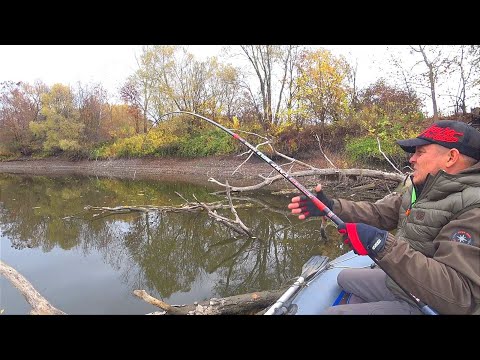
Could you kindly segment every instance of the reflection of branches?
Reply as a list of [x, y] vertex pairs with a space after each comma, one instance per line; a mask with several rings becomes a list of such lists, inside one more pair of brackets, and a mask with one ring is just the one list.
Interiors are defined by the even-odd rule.
[[[207, 270], [209, 274], [214, 272], [223, 265], [228, 262], [235, 259], [245, 251], [252, 243], [253, 239], [250, 238], [235, 252], [231, 255], [226, 258], [225, 258], [219, 263], [212, 268]], [[236, 264], [233, 260], [232, 265]]]
[[242, 222], [237, 213], [233, 205], [232, 200], [230, 194], [230, 188], [227, 181], [226, 186], [226, 193], [228, 199], [231, 212], [235, 215], [235, 220], [233, 221], [225, 217], [218, 215], [215, 210], [212, 210], [209, 206], [204, 203], [198, 201], [195, 196], [194, 196], [198, 203], [207, 210], [209, 216], [213, 218], [231, 228], [235, 231], [241, 234], [247, 235], [253, 237], [251, 230]]
[[[150, 205], [128, 206], [104, 207], [91, 206], [89, 205], [85, 206], [85, 211], [98, 211], [101, 213], [96, 213], [92, 215], [93, 218], [97, 218], [101, 215], [109, 216], [119, 214], [124, 214], [132, 212], [144, 212], [142, 213], [158, 211], [159, 212], [172, 212], [176, 213], [185, 212], [197, 212], [205, 209], [200, 203], [186, 202], [188, 203], [178, 206], [154, 206]], [[209, 203], [205, 204], [212, 210], [231, 208], [229, 205], [222, 204], [223, 200], [217, 202]], [[67, 220], [71, 218], [75, 218], [77, 216], [66, 216], [61, 219]], [[248, 207], [248, 204], [242, 205], [241, 204], [236, 207]]]
[[[249, 207], [251, 203], [257, 204], [259, 206], [271, 212], [277, 213], [283, 215], [287, 217], [291, 215], [291, 214], [290, 210], [286, 210], [280, 209], [273, 207], [267, 203], [260, 199], [248, 197], [233, 197], [231, 198], [240, 201], [244, 201], [248, 203], [243, 207]], [[238, 205], [235, 206], [238, 208]]]

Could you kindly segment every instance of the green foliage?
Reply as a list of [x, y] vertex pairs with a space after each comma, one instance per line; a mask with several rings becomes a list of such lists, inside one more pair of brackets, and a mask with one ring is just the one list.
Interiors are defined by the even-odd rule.
[[405, 114], [395, 113], [389, 117], [385, 115], [379, 115], [375, 107], [365, 108], [355, 114], [350, 120], [352, 126], [355, 122], [360, 129], [360, 134], [356, 137], [347, 136], [345, 139], [346, 144], [345, 151], [350, 160], [366, 164], [373, 163], [382, 163], [386, 161], [378, 148], [378, 141], [380, 141], [381, 150], [392, 160], [398, 162], [405, 159], [405, 154], [401, 148], [396, 144], [396, 139], [403, 139], [417, 136], [424, 126], [422, 114], [414, 112], [409, 114]]
[[19, 157], [20, 154], [15, 152], [13, 152], [7, 149], [7, 147], [3, 146], [0, 143], [0, 161], [4, 160], [8, 160], [13, 159]]
[[225, 132], [219, 129], [212, 129], [202, 133], [196, 134], [189, 138], [186, 138], [181, 141], [178, 153], [179, 156], [190, 157], [200, 157], [212, 155], [226, 155], [235, 151], [235, 147], [233, 144], [233, 140], [231, 136]]
[[[378, 148], [378, 144], [376, 139], [370, 136], [366, 136], [361, 138], [347, 140], [346, 145], [346, 153], [351, 161], [364, 163], [380, 163], [385, 160]], [[381, 149], [389, 158], [400, 159], [405, 156], [405, 155], [399, 146], [390, 141], [381, 142]]]

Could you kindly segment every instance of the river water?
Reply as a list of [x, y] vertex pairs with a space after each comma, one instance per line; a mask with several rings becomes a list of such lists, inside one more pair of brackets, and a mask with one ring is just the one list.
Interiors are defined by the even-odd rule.
[[[185, 212], [163, 211], [156, 209], [146, 212], [132, 211], [122, 214], [84, 208], [88, 206], [107, 207], [148, 205], [159, 207], [179, 207], [187, 201], [211, 203], [219, 201], [229, 204], [225, 196], [212, 194], [219, 188], [176, 181], [130, 180], [90, 177], [55, 177], [0, 174], [0, 259], [18, 271], [54, 306], [69, 314], [143, 314], [161, 310], [134, 296], [133, 291], [139, 288], [169, 304], [190, 304], [215, 297], [223, 297], [258, 291], [277, 289], [290, 284], [301, 274], [302, 265], [313, 255], [326, 255], [332, 259], [348, 251], [332, 224], [327, 223], [328, 240], [320, 237], [320, 219], [300, 221], [285, 208], [293, 194], [258, 191], [247, 194], [233, 194], [233, 202], [243, 223], [251, 229], [255, 238], [241, 235], [212, 218], [204, 211]], [[3, 314], [28, 314], [31, 307], [16, 288], [3, 275], [0, 279], [0, 310], [4, 310]], [[218, 214], [234, 220], [234, 216], [228, 208], [223, 210], [217, 210]]]

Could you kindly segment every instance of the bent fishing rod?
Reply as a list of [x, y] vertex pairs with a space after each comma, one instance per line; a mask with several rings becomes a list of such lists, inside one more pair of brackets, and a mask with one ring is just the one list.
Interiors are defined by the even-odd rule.
[[247, 141], [229, 129], [214, 121], [198, 114], [185, 111], [173, 111], [175, 112], [170, 112], [163, 115], [160, 117], [176, 113], [180, 113], [187, 114], [198, 117], [205, 120], [215, 126], [223, 130], [242, 143], [259, 157], [270, 165], [301, 192], [311, 200], [319, 210], [325, 212], [327, 217], [339, 228], [340, 224], [344, 227], [343, 221], [339, 218], [311, 192], [302, 185], [268, 157]]
[[[186, 114], [198, 117], [221, 129], [229, 134], [234, 138], [238, 140], [248, 148], [260, 158], [266, 162], [271, 166], [287, 180], [294, 185], [297, 189], [311, 200], [319, 210], [325, 213], [327, 217], [331, 220], [338, 230], [346, 229], [345, 223], [311, 192], [290, 175], [272, 160], [251, 144], [240, 136], [229, 129], [214, 121], [196, 113], [185, 111], [173, 111], [160, 116], [160, 118], [177, 113], [182, 114]], [[425, 315], [435, 315], [439, 314], [402, 287], [398, 282], [396, 282], [400, 289], [406, 293], [416, 304]], [[382, 267], [376, 258], [370, 255], [367, 255], [373, 260], [377, 266], [385, 272], [389, 277], [393, 279]]]

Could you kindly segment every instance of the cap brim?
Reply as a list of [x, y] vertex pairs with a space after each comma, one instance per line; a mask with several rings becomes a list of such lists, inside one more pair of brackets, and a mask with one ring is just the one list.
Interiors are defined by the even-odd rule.
[[406, 152], [410, 153], [414, 153], [416, 150], [416, 146], [426, 145], [427, 144], [431, 144], [432, 142], [422, 139], [418, 138], [414, 138], [412, 139], [402, 140], [398, 140], [396, 141], [399, 146]]

